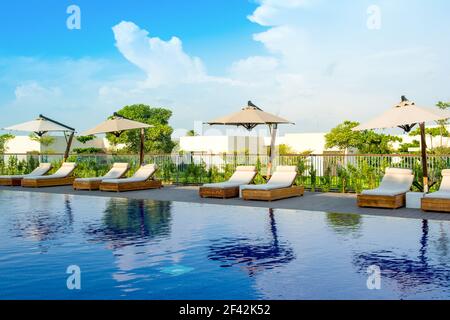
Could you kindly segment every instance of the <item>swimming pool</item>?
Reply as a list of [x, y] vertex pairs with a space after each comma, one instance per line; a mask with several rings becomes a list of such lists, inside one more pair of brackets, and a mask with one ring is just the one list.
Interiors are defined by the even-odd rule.
[[[0, 191], [0, 299], [291, 299], [439, 299], [450, 298], [450, 222], [411, 220], [407, 219], [289, 210], [163, 202], [11, 191]], [[68, 290], [67, 280], [72, 274], [66, 273], [68, 266], [77, 266], [81, 272], [78, 279], [82, 289]], [[374, 265], [381, 270], [380, 287], [369, 289], [367, 283]]]

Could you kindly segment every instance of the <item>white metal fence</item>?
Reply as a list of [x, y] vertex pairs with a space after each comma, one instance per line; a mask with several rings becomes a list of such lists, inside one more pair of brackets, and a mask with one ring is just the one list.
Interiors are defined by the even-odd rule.
[[[381, 155], [353, 155], [325, 154], [313, 155], [282, 155], [275, 158], [274, 169], [278, 165], [296, 165], [300, 174], [296, 182], [314, 190], [350, 192], [377, 186], [386, 167], [412, 168], [416, 176], [415, 188], [420, 189], [421, 174], [421, 156], [413, 154]], [[256, 183], [264, 182], [263, 176], [266, 172], [268, 159], [268, 155], [227, 154], [187, 153], [185, 154], [149, 154], [145, 156], [145, 163], [156, 163], [160, 168], [158, 175], [168, 183], [181, 184], [196, 184], [226, 180], [238, 165], [255, 165], [259, 173], [256, 179]], [[69, 159], [79, 164], [76, 174], [80, 176], [100, 175], [104, 173], [113, 162], [128, 162], [136, 169], [138, 165], [138, 155], [86, 154], [72, 154]], [[62, 154], [43, 155], [29, 154], [5, 154], [0, 156], [0, 174], [12, 174], [28, 172], [40, 162], [54, 162], [56, 168], [62, 160]], [[432, 182], [439, 183], [441, 170], [450, 167], [450, 155], [428, 155], [429, 176]]]

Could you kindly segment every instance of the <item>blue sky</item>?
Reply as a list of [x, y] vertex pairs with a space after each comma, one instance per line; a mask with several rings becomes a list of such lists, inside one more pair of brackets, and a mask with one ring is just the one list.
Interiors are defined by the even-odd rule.
[[[171, 108], [174, 113], [172, 124], [177, 129], [190, 129], [200, 122], [237, 110], [250, 99], [268, 111], [293, 119], [298, 125], [282, 129], [293, 132], [309, 132], [326, 131], [343, 120], [366, 120], [399, 100], [400, 95], [405, 94], [421, 105], [432, 106], [439, 100], [450, 100], [448, 85], [450, 81], [450, 23], [448, 17], [450, 2], [443, 0], [422, 1], [418, 0], [263, 0], [129, 1], [79, 0], [17, 0], [3, 1], [0, 16], [0, 127], [27, 120], [43, 113], [74, 126], [81, 131], [97, 123], [125, 104], [142, 103]], [[67, 7], [74, 4], [81, 8], [81, 30], [67, 30]], [[376, 28], [367, 26], [368, 21], [376, 21]]]
[[[256, 54], [262, 46], [250, 40], [252, 33], [265, 29], [248, 21], [245, 17], [257, 6], [254, 2], [238, 0], [198, 0], [192, 1], [174, 0], [166, 1], [144, 0], [113, 1], [99, 0], [57, 0], [21, 0], [5, 2], [0, 11], [0, 29], [9, 31], [0, 34], [0, 43], [5, 44], [0, 47], [0, 55], [5, 56], [36, 56], [48, 58], [69, 57], [73, 58], [94, 57], [122, 58], [114, 46], [114, 36], [110, 28], [122, 20], [131, 21], [157, 34], [160, 38], [165, 39], [175, 36], [183, 39], [185, 50], [196, 56], [200, 55], [213, 68], [220, 72], [221, 68], [244, 55]], [[78, 32], [66, 29], [66, 8], [73, 3], [79, 6], [82, 14], [82, 28]], [[239, 50], [228, 49], [239, 42]]]

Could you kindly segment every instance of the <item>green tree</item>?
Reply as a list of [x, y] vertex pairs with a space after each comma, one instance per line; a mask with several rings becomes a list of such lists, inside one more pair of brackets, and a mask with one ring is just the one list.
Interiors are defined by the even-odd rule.
[[[129, 119], [153, 125], [155, 127], [145, 129], [145, 152], [164, 153], [170, 153], [175, 145], [171, 138], [173, 130], [168, 122], [172, 114], [170, 110], [162, 108], [153, 108], [147, 105], [141, 104], [136, 104], [123, 107], [122, 109], [117, 112], [120, 115]], [[114, 145], [121, 143], [126, 145], [126, 149], [131, 152], [138, 152], [140, 145], [140, 130], [129, 130], [124, 132], [118, 137], [111, 134], [107, 134], [108, 140]]]
[[355, 148], [359, 144], [360, 136], [360, 132], [351, 130], [360, 124], [359, 123], [350, 121], [344, 121], [344, 123], [340, 124], [334, 128], [328, 133], [325, 136], [326, 143], [324, 147], [328, 148], [338, 147], [341, 150], [346, 150], [350, 148]]
[[186, 136], [198, 136], [198, 135], [193, 129], [188, 131], [187, 130]]
[[[441, 131], [440, 136], [441, 141], [440, 146], [443, 147], [443, 137], [449, 137], [449, 134], [446, 128], [449, 123], [448, 119], [443, 119], [445, 120], [438, 120], [437, 123]], [[446, 110], [450, 108], [450, 102], [444, 102], [440, 101], [435, 105], [441, 110]]]
[[278, 151], [279, 155], [284, 155], [293, 154], [295, 153], [293, 149], [288, 145], [284, 144], [280, 144], [279, 146], [278, 144]]
[[10, 140], [14, 138], [16, 136], [9, 134], [2, 134], [4, 135], [0, 135], [0, 153], [5, 153], [7, 150], [6, 143]]
[[92, 141], [94, 138], [94, 136], [90, 135], [92, 136], [78, 136], [77, 135], [76, 140], [83, 144], [85, 144], [89, 141]]
[[[434, 138], [439, 137], [441, 138], [441, 147], [442, 145], [442, 137], [449, 137], [450, 135], [450, 134], [446, 128], [445, 125], [440, 125], [437, 127], [429, 127], [425, 128], [425, 134], [429, 136], [430, 138], [430, 146], [431, 150], [434, 146], [433, 141]], [[416, 128], [416, 129], [410, 132], [409, 135], [412, 136], [420, 136], [420, 128]]]
[[402, 143], [399, 148], [398, 151], [401, 153], [410, 153], [409, 148], [420, 148], [420, 142], [418, 140], [414, 140], [410, 143]]
[[360, 153], [367, 154], [388, 154], [393, 152], [393, 149], [391, 145], [394, 142], [402, 142], [402, 139], [399, 137], [390, 135], [382, 134], [378, 134], [372, 130], [360, 131], [360, 136], [356, 147]]
[[56, 140], [55, 137], [47, 135], [38, 136], [37, 134], [33, 133], [32, 132], [29, 136], [31, 140], [38, 142], [40, 145], [44, 146], [47, 152], [52, 152], [48, 147], [52, 145], [55, 141]]
[[387, 154], [392, 152], [391, 143], [397, 141], [401, 142], [403, 140], [399, 137], [383, 134], [378, 134], [372, 130], [358, 131], [352, 130], [360, 123], [349, 121], [345, 121], [344, 123], [340, 124], [324, 136], [326, 141], [325, 148], [331, 148], [336, 147], [343, 151], [352, 148], [357, 149], [360, 153], [381, 154]]

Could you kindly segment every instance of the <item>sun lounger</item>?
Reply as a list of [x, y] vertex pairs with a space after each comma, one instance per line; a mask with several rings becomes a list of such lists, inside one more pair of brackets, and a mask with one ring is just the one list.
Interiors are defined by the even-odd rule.
[[206, 197], [217, 198], [230, 198], [239, 196], [239, 186], [249, 184], [251, 183], [256, 175], [256, 166], [238, 166], [233, 174], [228, 181], [224, 182], [218, 183], [205, 184], [199, 188], [199, 194], [202, 198]]
[[42, 163], [30, 173], [25, 175], [12, 175], [0, 176], [0, 186], [21, 186], [21, 182], [23, 180], [21, 179], [34, 177], [41, 176], [45, 175], [47, 172], [51, 170], [52, 166], [50, 163]]
[[368, 207], [387, 208], [396, 209], [405, 206], [405, 200], [406, 194], [410, 189], [414, 180], [414, 176], [411, 169], [387, 168], [384, 176], [378, 188], [370, 190], [364, 190], [361, 194], [357, 196], [357, 203], [359, 207]]
[[21, 183], [22, 187], [46, 187], [55, 186], [72, 185], [75, 178], [72, 175], [76, 167], [76, 163], [65, 162], [61, 166], [54, 174], [46, 176], [32, 177], [27, 177], [23, 179]]
[[421, 206], [422, 210], [427, 211], [450, 212], [450, 169], [445, 169], [447, 170], [442, 170], [442, 181], [440, 186], [439, 191], [428, 194], [427, 193], [421, 201]]
[[115, 192], [128, 191], [143, 190], [148, 189], [161, 188], [162, 184], [160, 180], [153, 179], [153, 176], [157, 169], [157, 166], [154, 164], [148, 164], [140, 167], [133, 176], [129, 178], [119, 179], [103, 179], [100, 185], [100, 190], [103, 191], [117, 191]]
[[76, 190], [98, 190], [102, 181], [106, 179], [118, 179], [123, 177], [129, 169], [129, 163], [114, 163], [112, 167], [103, 177], [83, 178], [78, 178], [74, 180], [73, 187]]
[[257, 200], [270, 201], [288, 198], [291, 197], [302, 196], [304, 193], [304, 186], [292, 186], [297, 176], [297, 166], [278, 166], [270, 179], [266, 184], [258, 185], [244, 185], [240, 186], [241, 197], [245, 200]]

